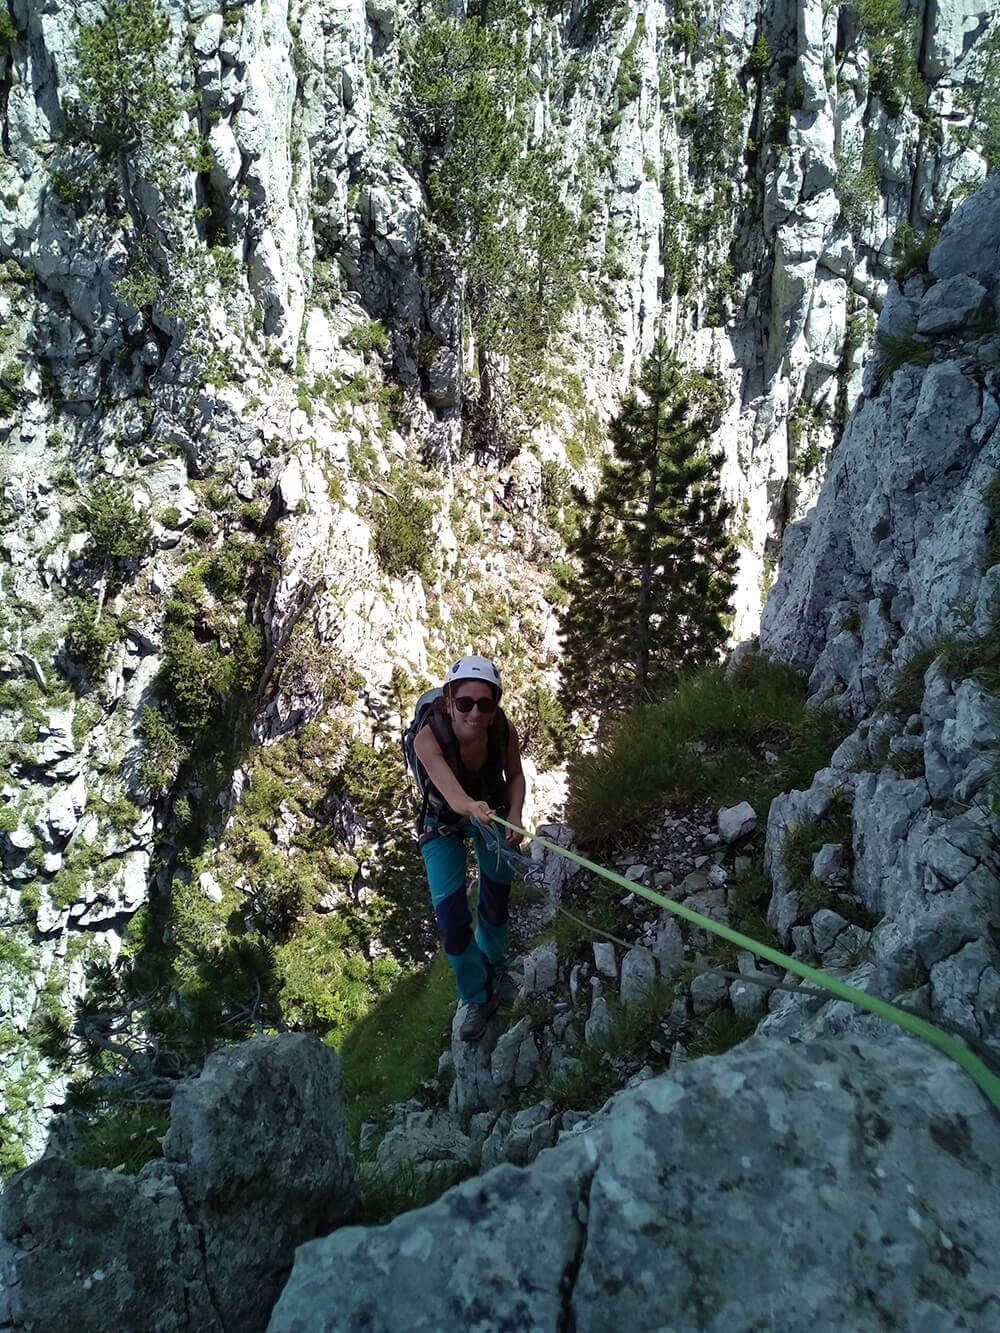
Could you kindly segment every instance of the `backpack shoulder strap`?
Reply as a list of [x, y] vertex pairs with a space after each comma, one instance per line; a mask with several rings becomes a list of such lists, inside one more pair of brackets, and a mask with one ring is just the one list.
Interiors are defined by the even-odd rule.
[[446, 714], [435, 709], [429, 714], [428, 723], [449, 766], [453, 767], [459, 753], [458, 742], [450, 722]]

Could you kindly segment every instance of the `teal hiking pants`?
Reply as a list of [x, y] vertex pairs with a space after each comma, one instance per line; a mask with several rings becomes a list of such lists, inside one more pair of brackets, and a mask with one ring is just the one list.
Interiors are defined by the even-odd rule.
[[[454, 971], [459, 997], [466, 1002], [483, 1003], [487, 999], [494, 975], [508, 968], [506, 949], [510, 887], [514, 874], [513, 868], [486, 845], [479, 830], [470, 824], [458, 830], [430, 824], [420, 843], [437, 924], [449, 963]], [[478, 872], [478, 911], [474, 935], [466, 888], [467, 864], [467, 841], [471, 837], [475, 852]]]

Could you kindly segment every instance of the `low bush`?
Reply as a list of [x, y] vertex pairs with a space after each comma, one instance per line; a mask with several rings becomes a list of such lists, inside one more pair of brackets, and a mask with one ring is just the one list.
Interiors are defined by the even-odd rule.
[[81, 599], [77, 603], [67, 628], [66, 649], [67, 655], [84, 669], [91, 681], [96, 680], [106, 665], [111, 649], [121, 636], [121, 630], [114, 616], [106, 613], [100, 622], [96, 618], [96, 606]]
[[522, 750], [542, 770], [553, 768], [565, 759], [572, 737], [572, 731], [558, 698], [544, 686], [533, 684], [522, 698], [517, 713], [517, 718]]
[[435, 507], [426, 499], [411, 496], [405, 504], [401, 498], [381, 496], [375, 506], [374, 515], [375, 532], [374, 541], [376, 557], [383, 572], [391, 577], [401, 578], [412, 572], [424, 575], [427, 571], [433, 544], [432, 521]]
[[385, 326], [378, 320], [373, 319], [365, 323], [359, 324], [352, 328], [344, 339], [346, 345], [366, 355], [373, 351], [383, 355], [388, 347], [389, 334]]
[[92, 483], [86, 492], [82, 504], [83, 518], [95, 552], [104, 559], [118, 561], [134, 558], [144, 553], [151, 541], [152, 531], [148, 514], [136, 509], [131, 490], [120, 482], [108, 479], [98, 479]]

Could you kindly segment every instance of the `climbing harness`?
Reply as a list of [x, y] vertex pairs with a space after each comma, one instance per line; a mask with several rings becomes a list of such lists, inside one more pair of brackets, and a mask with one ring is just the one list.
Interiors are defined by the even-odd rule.
[[613, 884], [634, 892], [685, 920], [767, 960], [841, 999], [857, 1005], [931, 1043], [961, 1066], [985, 1094], [996, 1110], [1000, 1113], [1000, 1078], [993, 1074], [982, 1059], [960, 1041], [931, 1022], [856, 988], [733, 929], [590, 860], [493, 814], [492, 821], [575, 863]]
[[491, 825], [478, 820], [473, 819], [468, 821], [476, 826], [488, 850], [496, 859], [496, 867], [499, 871], [501, 861], [505, 862], [514, 869], [525, 884], [535, 888], [545, 887], [544, 865], [540, 860], [526, 856], [507, 843]]

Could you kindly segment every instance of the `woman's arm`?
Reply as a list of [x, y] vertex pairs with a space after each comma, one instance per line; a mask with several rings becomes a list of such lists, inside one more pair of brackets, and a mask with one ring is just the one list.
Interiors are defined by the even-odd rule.
[[451, 810], [457, 815], [474, 818], [484, 822], [488, 821], [492, 812], [487, 802], [471, 800], [459, 783], [443, 754], [430, 725], [426, 724], [418, 733], [414, 740], [414, 750], [428, 776]]
[[[509, 731], [507, 751], [504, 765], [507, 783], [507, 796], [509, 807], [509, 822], [521, 825], [524, 799], [526, 794], [526, 781], [523, 771], [518, 734], [513, 724], [508, 720]], [[516, 846], [520, 844], [523, 835], [508, 831], [506, 840]]]

